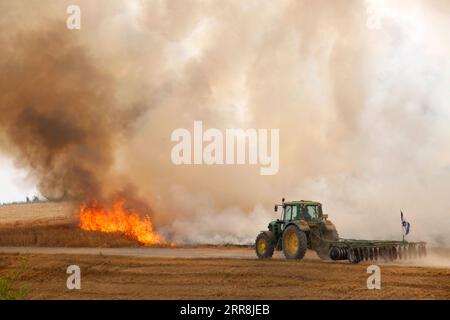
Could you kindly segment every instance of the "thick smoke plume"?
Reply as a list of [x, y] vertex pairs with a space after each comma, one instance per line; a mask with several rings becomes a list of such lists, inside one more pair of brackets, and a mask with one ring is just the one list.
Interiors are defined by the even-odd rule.
[[19, 34], [11, 41], [1, 46], [7, 50], [1, 62], [0, 86], [2, 90], [0, 97], [1, 128], [7, 141], [7, 147], [16, 157], [20, 165], [26, 166], [39, 177], [39, 190], [48, 198], [75, 197], [85, 197], [87, 192], [97, 193], [107, 177], [107, 172], [112, 162], [112, 146], [115, 130], [114, 116], [111, 115], [112, 100], [109, 93], [113, 91], [110, 80], [93, 67], [82, 48], [73, 44], [74, 38], [56, 30], [41, 29], [40, 31]]
[[[272, 204], [282, 198], [320, 200], [344, 237], [397, 238], [401, 235], [399, 212], [401, 208], [412, 224], [412, 237], [443, 245], [449, 245], [450, 175], [450, 101], [448, 93], [450, 82], [450, 46], [446, 36], [450, 26], [450, 6], [444, 1], [181, 1], [77, 1], [82, 11], [81, 31], [70, 31], [65, 28], [66, 8], [72, 1], [0, 1], [0, 45], [0, 140], [2, 151], [10, 154], [39, 181], [39, 188], [43, 196], [81, 198], [91, 195], [106, 197], [125, 190], [152, 208], [156, 226], [177, 241], [196, 242], [248, 242], [273, 219]], [[172, 145], [170, 134], [176, 128], [192, 129], [193, 120], [202, 120], [205, 126], [216, 128], [280, 128], [280, 172], [275, 176], [260, 176], [257, 166], [173, 166], [170, 157]]]

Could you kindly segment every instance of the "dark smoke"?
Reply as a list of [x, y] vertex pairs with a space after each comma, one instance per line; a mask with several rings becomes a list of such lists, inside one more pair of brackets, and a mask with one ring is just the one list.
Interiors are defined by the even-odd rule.
[[39, 179], [39, 189], [42, 195], [50, 199], [58, 198], [84, 198], [89, 194], [100, 194], [102, 184], [106, 183], [113, 158], [113, 142], [123, 127], [120, 118], [120, 113], [115, 107], [111, 78], [97, 68], [84, 49], [80, 46], [76, 35], [67, 33], [61, 28], [54, 27], [36, 32], [19, 33], [8, 39], [3, 38], [0, 47], [4, 48], [0, 60], [0, 86], [2, 94], [0, 96], [0, 129], [7, 142], [3, 147], [14, 155], [21, 167], [29, 168]]

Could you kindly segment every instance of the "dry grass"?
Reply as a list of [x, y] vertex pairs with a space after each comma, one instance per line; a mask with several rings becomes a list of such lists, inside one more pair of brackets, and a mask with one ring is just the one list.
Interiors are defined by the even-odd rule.
[[65, 224], [63, 225], [24, 226], [5, 227], [0, 229], [0, 246], [47, 247], [131, 247], [140, 246], [134, 241], [128, 240], [123, 234], [117, 233], [104, 233], [92, 231], [88, 231], [80, 230], [76, 224]]
[[129, 240], [122, 234], [109, 234], [91, 231], [83, 231], [78, 228], [78, 219], [76, 215], [77, 206], [73, 203], [67, 202], [46, 202], [40, 203], [5, 205], [0, 206], [0, 246], [27, 246], [50, 247], [129, 247], [140, 246], [134, 241]]
[[74, 213], [77, 207], [74, 203], [68, 202], [44, 202], [40, 203], [30, 203], [7, 205], [0, 205], [0, 224], [3, 225], [20, 224], [31, 223], [35, 224], [36, 222], [43, 223], [57, 223], [73, 221], [74, 219]]
[[[366, 271], [367, 265], [353, 265], [346, 263], [325, 263], [318, 260], [291, 261], [285, 260], [271, 260], [267, 261], [235, 259], [189, 259], [118, 257], [75, 255], [28, 255], [29, 270], [17, 279], [17, 285], [28, 288], [27, 299], [450, 299], [450, 269], [414, 267], [381, 266], [382, 286], [381, 290], [367, 290], [366, 283], [368, 275]], [[65, 286], [67, 278], [66, 268], [73, 263], [81, 267], [81, 290], [68, 291]], [[19, 267], [21, 255], [0, 255], [0, 276]]]

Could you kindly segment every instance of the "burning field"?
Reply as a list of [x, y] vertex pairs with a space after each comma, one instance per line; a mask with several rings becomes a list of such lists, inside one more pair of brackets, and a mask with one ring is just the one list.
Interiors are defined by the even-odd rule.
[[145, 215], [143, 218], [138, 212], [124, 208], [125, 202], [124, 198], [115, 202], [111, 208], [104, 208], [99, 206], [96, 201], [93, 201], [89, 204], [83, 204], [79, 210], [80, 224], [80, 229], [88, 231], [96, 231], [108, 233], [121, 233], [131, 240], [135, 240], [139, 243], [146, 245], [156, 245], [164, 243], [164, 239], [159, 235], [155, 231], [149, 216]]
[[90, 201], [89, 205], [85, 203], [78, 206], [73, 203], [57, 203], [45, 202], [37, 204], [23, 204], [0, 206], [0, 218], [5, 218], [0, 226], [0, 246], [6, 246], [91, 247], [156, 246], [169, 246], [174, 244], [167, 241], [155, 231], [149, 216], [141, 214], [134, 210], [126, 208], [124, 199], [120, 199], [115, 201], [110, 208], [100, 206], [96, 201]]
[[[0, 278], [15, 267], [23, 252], [31, 267], [17, 281], [30, 289], [28, 298], [131, 298], [333, 298], [448, 298], [450, 223], [448, 217], [450, 205], [450, 110], [448, 90], [450, 83], [450, 4], [440, 0], [397, 2], [371, 1], [290, 1], [205, 1], [77, 0], [81, 24], [76, 29], [67, 26], [69, 0], [0, 0], [0, 201], [0, 250], [7, 252], [0, 258]], [[386, 265], [386, 289], [377, 293], [359, 289], [365, 275], [361, 266], [320, 262], [308, 252], [306, 261], [256, 261], [252, 246], [259, 235], [258, 257], [268, 258], [284, 231], [292, 258], [301, 259], [307, 250], [306, 231], [310, 245], [356, 262], [371, 256], [390, 258], [415, 254], [415, 243], [444, 250], [437, 260], [428, 259], [424, 265]], [[85, 292], [73, 295], [59, 289], [63, 264], [80, 262], [86, 270]], [[285, 220], [272, 223], [270, 232], [258, 234], [281, 215], [272, 211], [274, 202], [283, 197], [292, 200], [311, 199], [282, 206]], [[386, 239], [375, 244], [364, 241], [339, 249], [338, 237], [350, 239]], [[281, 289], [270, 275], [282, 273], [287, 286]], [[129, 250], [139, 250], [126, 264], [122, 256]], [[103, 277], [109, 277], [111, 285], [100, 286]], [[188, 256], [195, 245], [201, 249], [193, 256]], [[225, 249], [242, 250], [232, 257]], [[398, 243], [403, 234], [410, 243]], [[15, 169], [25, 174], [16, 178]]]

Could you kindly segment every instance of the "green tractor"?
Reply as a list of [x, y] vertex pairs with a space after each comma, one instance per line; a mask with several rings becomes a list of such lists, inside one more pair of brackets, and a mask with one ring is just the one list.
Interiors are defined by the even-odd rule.
[[305, 200], [286, 202], [283, 197], [282, 204], [275, 204], [275, 212], [282, 206], [282, 213], [281, 218], [269, 223], [267, 231], [262, 231], [257, 237], [255, 243], [256, 256], [261, 259], [271, 258], [275, 250], [282, 251], [287, 259], [302, 259], [308, 249], [313, 249], [322, 260], [348, 260], [354, 264], [365, 260], [375, 260], [382, 258], [387, 262], [402, 259], [420, 257], [426, 255], [426, 242], [416, 242], [381, 240], [366, 240], [340, 239], [334, 224], [328, 220], [328, 215], [323, 213], [321, 203]]
[[255, 244], [257, 257], [262, 259], [272, 257], [274, 250], [282, 250], [287, 259], [303, 259], [307, 249], [313, 249], [322, 260], [330, 260], [329, 253], [328, 241], [340, 239], [338, 233], [333, 223], [328, 220], [328, 216], [323, 214], [322, 205], [317, 202], [304, 200], [288, 202], [287, 203], [283, 197], [282, 204], [275, 204], [275, 211], [278, 211], [278, 207], [282, 207], [282, 215], [280, 219], [270, 222], [268, 226], [268, 231], [263, 231], [257, 236]]

